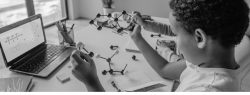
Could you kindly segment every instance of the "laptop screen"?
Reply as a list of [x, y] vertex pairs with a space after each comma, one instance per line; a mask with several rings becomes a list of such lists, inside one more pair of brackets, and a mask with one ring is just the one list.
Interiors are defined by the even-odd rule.
[[20, 56], [25, 53], [37, 46], [44, 42], [46, 42], [45, 41], [42, 24], [40, 18], [36, 18], [38, 19], [32, 20], [26, 23], [14, 28], [4, 32], [5, 33], [1, 33], [0, 38], [0, 40], [2, 48], [3, 53], [5, 56], [7, 62], [9, 62]]

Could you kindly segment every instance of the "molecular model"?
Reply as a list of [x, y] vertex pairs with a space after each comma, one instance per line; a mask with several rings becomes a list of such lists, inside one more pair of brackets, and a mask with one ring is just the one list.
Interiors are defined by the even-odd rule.
[[112, 45], [110, 47], [111, 50], [117, 50], [119, 47], [120, 46]]
[[111, 65], [111, 61], [113, 57], [119, 53], [118, 49], [111, 57], [107, 58], [100, 56], [102, 55], [97, 55], [96, 58], [100, 58], [106, 60], [106, 62], [107, 62], [109, 66], [109, 70], [103, 70], [102, 74], [105, 75], [108, 73], [112, 75], [114, 75], [114, 73], [121, 73], [119, 74], [124, 75], [124, 72], [127, 66], [127, 63], [125, 66], [122, 70], [118, 71], [116, 71], [113, 69], [112, 69]]
[[[89, 24], [93, 25], [97, 27], [97, 30], [102, 30], [102, 27], [113, 28], [114, 28], [118, 31], [115, 32], [118, 34], [126, 34], [128, 33], [124, 32], [124, 30], [127, 31], [133, 31], [134, 27], [136, 23], [132, 20], [132, 16], [128, 14], [124, 9], [121, 14], [118, 16], [114, 17], [113, 18], [111, 13], [110, 13], [107, 15], [101, 15], [99, 12], [94, 19], [89, 22]], [[128, 17], [127, 22], [128, 23], [129, 23], [127, 27], [122, 27], [119, 23], [119, 18], [122, 17], [126, 17], [126, 16]], [[110, 19], [107, 19], [107, 20], [103, 22], [98, 22], [98, 20], [96, 24], [95, 21], [99, 18], [101, 18], [102, 17], [106, 17]], [[146, 15], [142, 15], [142, 19], [145, 20], [152, 20], [150, 16]]]
[[161, 37], [161, 34], [154, 34], [156, 35], [152, 34], [149, 36], [154, 37]]
[[[97, 27], [97, 30], [102, 30], [102, 27], [114, 28], [118, 30], [116, 32], [119, 34], [125, 33], [123, 31], [125, 30], [132, 31], [135, 25], [134, 23], [130, 23], [127, 27], [121, 27], [118, 21], [120, 17], [125, 15], [130, 17], [131, 18], [132, 16], [126, 13], [128, 12], [124, 11], [123, 10], [122, 14], [121, 14], [117, 17], [112, 17], [111, 13], [110, 13], [107, 15], [101, 15], [99, 12], [96, 16], [95, 19], [92, 20], [88, 23]], [[101, 23], [99, 22], [98, 24], [98, 21], [96, 25], [95, 21], [97, 19], [101, 17], [108, 17], [109, 19]]]

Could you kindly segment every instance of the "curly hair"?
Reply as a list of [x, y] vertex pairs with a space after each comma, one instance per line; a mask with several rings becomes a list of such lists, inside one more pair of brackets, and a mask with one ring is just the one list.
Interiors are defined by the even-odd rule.
[[173, 14], [178, 22], [180, 22], [185, 30], [190, 33], [194, 33], [195, 29], [199, 28], [203, 30], [206, 34], [207, 35], [220, 42], [220, 44], [226, 48], [231, 47], [233, 47], [240, 43], [248, 27], [249, 23], [249, 10], [248, 6], [244, 0], [171, 0], [170, 5], [171, 9], [173, 10]]

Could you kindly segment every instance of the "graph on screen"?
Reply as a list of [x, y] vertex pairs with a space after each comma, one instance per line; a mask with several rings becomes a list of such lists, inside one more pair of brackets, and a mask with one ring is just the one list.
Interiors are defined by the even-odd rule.
[[7, 62], [8, 62], [16, 58], [21, 55], [30, 50], [36, 46], [40, 44], [45, 41], [42, 28], [41, 21], [42, 20], [38, 19], [33, 21], [32, 21], [28, 23], [22, 25], [18, 27], [12, 29], [3, 33], [0, 37], [1, 37], [1, 43], [3, 50], [4, 53], [6, 57]]

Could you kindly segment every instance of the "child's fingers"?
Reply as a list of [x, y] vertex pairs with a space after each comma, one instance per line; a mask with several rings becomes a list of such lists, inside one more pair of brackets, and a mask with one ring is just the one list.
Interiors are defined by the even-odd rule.
[[95, 64], [93, 60], [89, 55], [82, 52], [78, 50], [75, 50], [72, 54], [72, 61], [76, 61], [71, 63], [74, 65], [72, 66], [76, 66], [75, 67], [79, 65], [80, 65], [87, 69], [87, 68], [92, 67], [90, 68], [95, 68]]
[[140, 14], [138, 13], [134, 13], [132, 16], [132, 22], [137, 23], [141, 23], [139, 21], [142, 19]]
[[71, 56], [71, 58], [72, 62], [73, 60], [72, 65], [76, 68], [81, 65], [82, 66], [86, 68], [87, 67], [90, 67], [88, 66], [89, 64], [89, 63], [85, 61], [84, 60], [80, 55], [79, 52], [74, 52]]
[[86, 60], [86, 61], [91, 67], [95, 67], [95, 64], [93, 60], [89, 55], [82, 52], [80, 52], [80, 57], [85, 60]]
[[78, 56], [82, 59], [88, 61], [86, 62], [91, 62], [92, 60], [92, 59], [88, 54], [84, 53], [83, 52], [79, 50], [76, 50], [72, 52], [72, 55]]
[[88, 54], [81, 52], [80, 51], [80, 56], [88, 62], [93, 62], [93, 60]]
[[79, 54], [77, 50], [74, 50], [71, 55], [70, 58], [70, 60], [73, 66], [77, 66], [78, 65], [78, 61], [77, 63], [76, 58], [77, 54]]
[[133, 15], [131, 21], [133, 23], [137, 23], [137, 20], [138, 16], [137, 15]]
[[133, 33], [137, 33], [141, 31], [141, 26], [137, 24], [136, 24], [134, 28]]
[[135, 24], [134, 29], [131, 31], [129, 33], [132, 38], [137, 38], [140, 34], [141, 30], [141, 26], [137, 24]]
[[132, 35], [137, 28], [138, 26], [139, 25], [135, 24], [134, 29], [130, 31], [129, 32], [130, 35]]
[[133, 11], [132, 14], [136, 15], [141, 16], [140, 12], [137, 11]]

